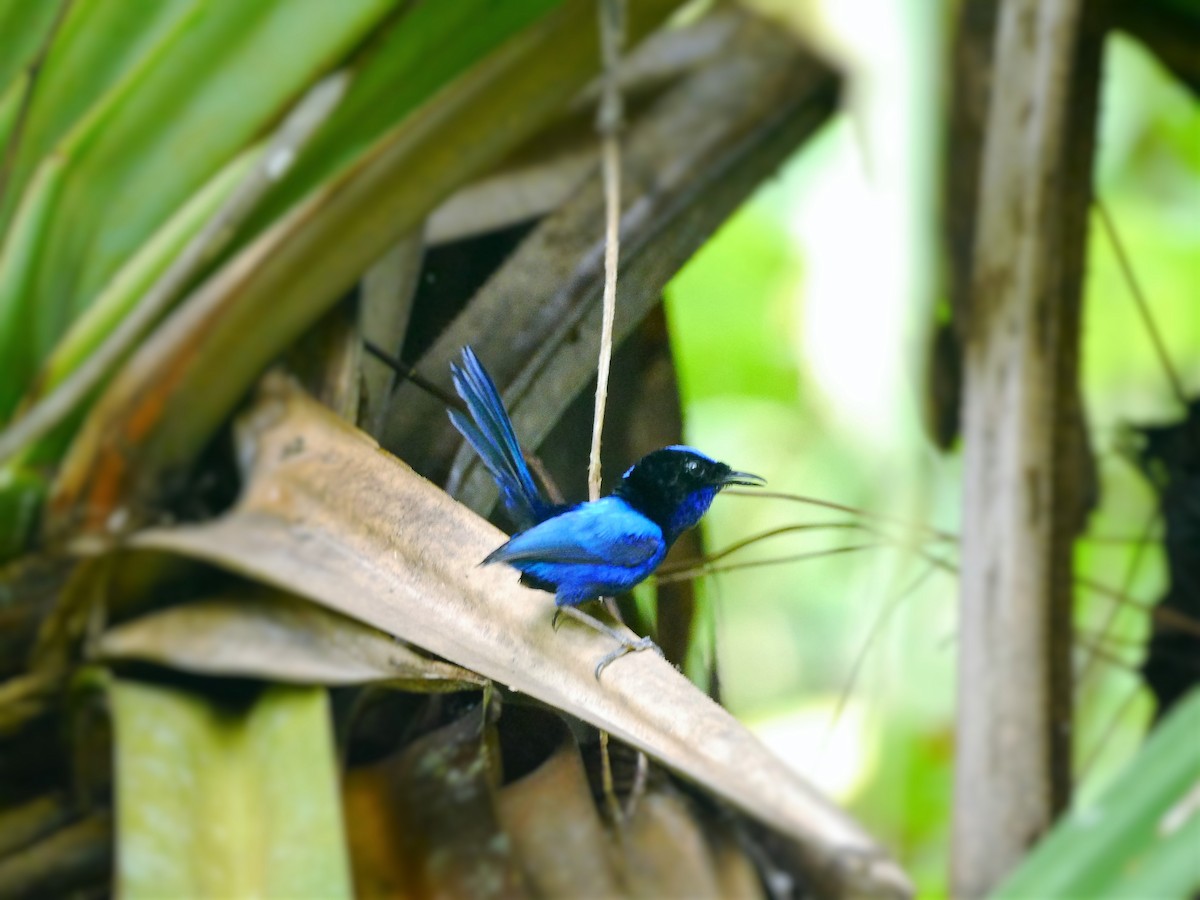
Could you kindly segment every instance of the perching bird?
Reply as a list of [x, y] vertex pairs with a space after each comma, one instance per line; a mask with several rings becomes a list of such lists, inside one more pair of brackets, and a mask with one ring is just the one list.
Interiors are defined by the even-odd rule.
[[451, 364], [454, 387], [470, 411], [471, 420], [455, 409], [448, 412], [453, 423], [479, 455], [497, 483], [507, 511], [520, 531], [482, 561], [486, 563], [504, 562], [521, 571], [522, 584], [554, 592], [560, 608], [626, 592], [648, 577], [655, 570], [680, 534], [698, 523], [720, 490], [731, 485], [763, 485], [761, 477], [737, 471], [687, 446], [670, 446], [651, 452], [630, 468], [612, 494], [595, 501], [556, 506], [545, 497], [534, 482], [497, 389], [470, 347], [465, 347], [462, 366]]

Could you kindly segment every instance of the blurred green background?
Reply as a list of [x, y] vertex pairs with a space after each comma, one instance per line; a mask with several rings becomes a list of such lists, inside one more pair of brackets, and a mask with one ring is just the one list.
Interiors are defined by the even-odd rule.
[[[739, 212], [668, 287], [668, 308], [686, 408], [688, 440], [736, 466], [767, 476], [771, 487], [957, 531], [960, 459], [938, 453], [921, 430], [926, 340], [943, 292], [937, 236], [940, 108], [948, 89], [939, 79], [950, 19], [947, 5], [854, 3], [761, 3], [847, 61], [855, 73], [845, 112]], [[890, 545], [709, 575], [701, 585], [718, 656], [722, 699], [788, 761], [840, 799], [897, 852], [928, 897], [946, 893], [955, 692], [955, 577], [918, 552], [955, 562], [953, 542], [930, 543], [915, 526]], [[1200, 386], [1200, 107], [1140, 45], [1119, 35], [1107, 42], [1096, 194], [1110, 211], [1185, 387]], [[1146, 604], [1164, 590], [1164, 562], [1156, 544], [1137, 551], [1137, 539], [1152, 525], [1155, 497], [1117, 447], [1124, 426], [1182, 417], [1107, 238], [1094, 212], [1087, 271], [1083, 367], [1085, 402], [1103, 493], [1077, 554], [1079, 575]], [[1077, 783], [1085, 796], [1101, 788], [1138, 747], [1153, 709], [1136, 673], [1149, 623], [1143, 609], [1081, 587], [1077, 590]], [[783, 500], [726, 496], [705, 520], [710, 551], [779, 525], [848, 521], [852, 517]], [[879, 541], [863, 531], [841, 527], [808, 530], [764, 541], [727, 560], [763, 560]]]

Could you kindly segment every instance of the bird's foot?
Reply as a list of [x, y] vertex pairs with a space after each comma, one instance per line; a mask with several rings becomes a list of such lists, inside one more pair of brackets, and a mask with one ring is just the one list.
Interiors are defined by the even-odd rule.
[[632, 638], [577, 608], [572, 606], [558, 606], [552, 620], [552, 626], [556, 631], [562, 616], [567, 615], [594, 629], [607, 635], [620, 644], [618, 648], [604, 656], [595, 666], [595, 677], [599, 680], [602, 671], [610, 664], [628, 653], [651, 649], [663, 657], [663, 652], [650, 637]]
[[610, 664], [627, 654], [644, 650], [654, 650], [660, 657], [664, 656], [662, 649], [648, 636], [635, 640], [619, 636], [623, 644], [600, 659], [594, 670], [595, 678], [599, 681], [603, 670]]

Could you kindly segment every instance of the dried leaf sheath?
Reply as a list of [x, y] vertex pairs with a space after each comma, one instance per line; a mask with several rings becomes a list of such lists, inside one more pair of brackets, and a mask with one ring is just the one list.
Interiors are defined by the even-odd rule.
[[620, 661], [599, 685], [591, 674], [596, 659], [612, 648], [603, 636], [568, 626], [556, 634], [551, 629], [552, 597], [520, 586], [511, 572], [477, 563], [503, 540], [502, 534], [383, 451], [366, 435], [348, 426], [296, 390], [288, 381], [269, 379], [242, 436], [241, 458], [252, 461], [243, 498], [232, 514], [204, 526], [146, 531], [135, 537], [131, 545], [200, 558], [314, 600], [590, 722], [638, 748], [802, 844], [808, 869], [828, 893], [905, 894], [910, 889], [901, 871], [856, 824], [792, 772], [728, 714], [661, 659], [647, 653]]

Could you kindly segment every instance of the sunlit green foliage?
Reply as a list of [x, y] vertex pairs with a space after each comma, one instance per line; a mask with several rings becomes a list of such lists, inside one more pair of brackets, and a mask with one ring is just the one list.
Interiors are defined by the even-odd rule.
[[1193, 692], [1189, 700], [1181, 703], [1100, 796], [1081, 800], [994, 896], [1016, 900], [1036, 895], [1060, 897], [1192, 897], [1200, 878], [1200, 759], [1195, 740], [1200, 731], [1200, 692]]

